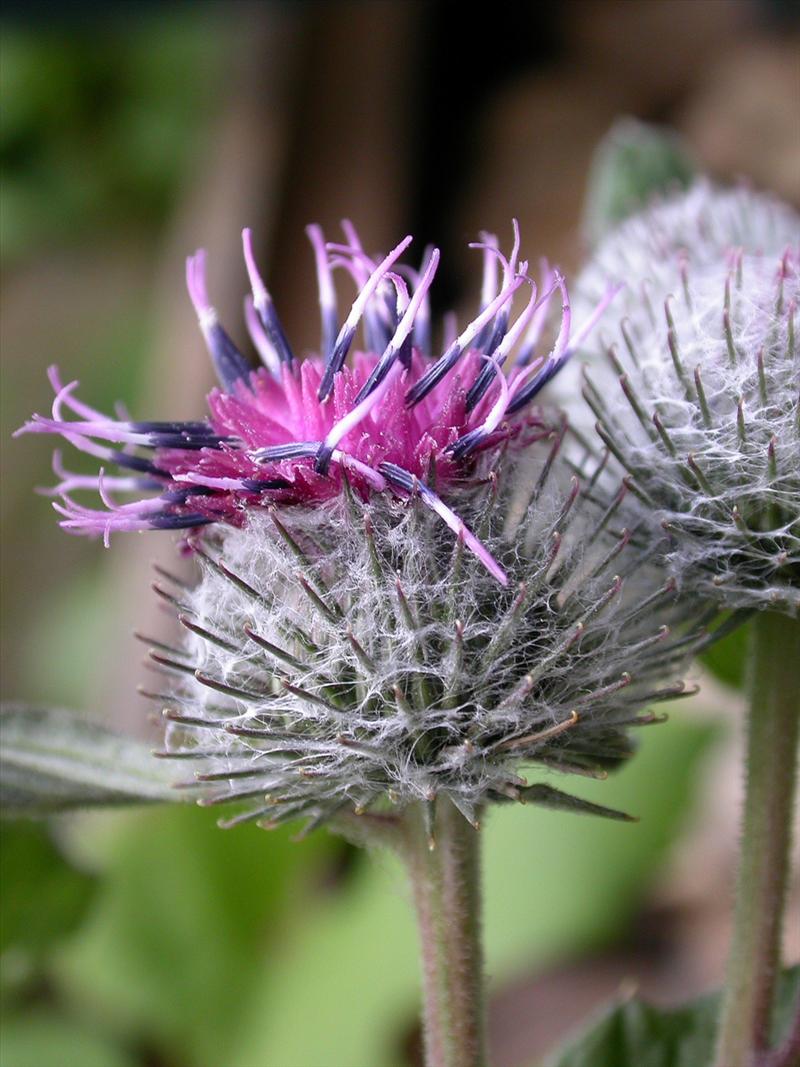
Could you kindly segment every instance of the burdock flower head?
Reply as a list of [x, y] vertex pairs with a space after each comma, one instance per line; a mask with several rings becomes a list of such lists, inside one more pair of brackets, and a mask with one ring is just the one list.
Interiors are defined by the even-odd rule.
[[749, 192], [716, 193], [704, 187], [627, 223], [598, 248], [597, 261], [586, 269], [586, 290], [624, 247], [628, 261], [641, 261], [638, 276], [651, 278], [649, 287], [631, 290], [606, 320], [608, 365], [590, 370], [584, 394], [598, 422], [597, 429], [606, 446], [632, 477], [639, 497], [670, 535], [669, 565], [683, 588], [733, 608], [773, 607], [795, 614], [800, 604], [800, 356], [796, 339], [800, 221], [788, 208]]
[[657, 307], [664, 295], [679, 286], [687, 269], [695, 273], [717, 265], [729, 251], [737, 249], [757, 255], [780, 257], [798, 230], [799, 221], [795, 212], [775, 197], [742, 186], [728, 189], [718, 187], [705, 178], [698, 178], [687, 191], [656, 201], [615, 228], [600, 241], [578, 277], [573, 296], [576, 309], [593, 305], [612, 280], [625, 286], [613, 305], [618, 318], [649, 302]]
[[[580, 806], [550, 786], [528, 784], [517, 772], [521, 762], [598, 775], [631, 752], [627, 728], [656, 719], [641, 706], [684, 691], [673, 675], [695, 643], [674, 603], [674, 584], [650, 569], [650, 538], [616, 522], [621, 492], [605, 498], [595, 477], [582, 486], [559, 460], [566, 423], [531, 404], [595, 324], [615, 293], [610, 287], [574, 333], [566, 285], [559, 272], [548, 272], [539, 291], [518, 259], [519, 235], [508, 258], [486, 237], [481, 311], [469, 324], [445, 338], [440, 356], [432, 356], [428, 296], [440, 256], [432, 249], [418, 272], [400, 263], [410, 237], [378, 262], [366, 254], [349, 226], [344, 244], [326, 244], [319, 229], [311, 227], [322, 309], [323, 354], [300, 361], [294, 356], [255, 263], [248, 231], [243, 247], [253, 293], [245, 308], [250, 334], [264, 366], [254, 371], [220, 324], [207, 296], [202, 252], [187, 261], [187, 285], [222, 386], [209, 395], [210, 418], [185, 424], [113, 420], [86, 405], [51, 371], [55, 397], [51, 418], [35, 417], [24, 430], [59, 434], [73, 446], [127, 472], [86, 478], [59, 470], [62, 524], [72, 532], [109, 536], [114, 530], [181, 529], [201, 571], [198, 584], [161, 590], [187, 631], [183, 648], [154, 648], [150, 657], [170, 681], [155, 697], [167, 705], [167, 754], [195, 767], [203, 803], [243, 800], [245, 808], [229, 822], [255, 818], [270, 826], [306, 814], [314, 825], [338, 812], [378, 805], [449, 798], [469, 820], [489, 800], [526, 799]], [[339, 268], [355, 279], [357, 297], [340, 326], [331, 272]], [[99, 490], [105, 509], [90, 509], [72, 498], [81, 489]], [[558, 317], [552, 345], [539, 351], [552, 309]], [[127, 504], [116, 499], [121, 492], [150, 493]], [[359, 329], [366, 348], [350, 352]]]

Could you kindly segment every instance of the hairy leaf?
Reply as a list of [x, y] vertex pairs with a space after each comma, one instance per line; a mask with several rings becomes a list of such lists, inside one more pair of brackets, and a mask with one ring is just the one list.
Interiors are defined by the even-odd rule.
[[45, 815], [78, 808], [177, 800], [182, 797], [169, 787], [169, 771], [153, 759], [147, 746], [141, 742], [114, 732], [98, 722], [63, 709], [5, 705], [0, 710], [0, 813], [4, 817]]
[[[674, 1010], [662, 1010], [635, 998], [610, 1007], [584, 1034], [549, 1061], [549, 1067], [712, 1067], [719, 1000], [719, 994], [712, 994]], [[775, 1041], [780, 1040], [788, 1026], [800, 988], [800, 966], [785, 972], [780, 983], [774, 1031]]]

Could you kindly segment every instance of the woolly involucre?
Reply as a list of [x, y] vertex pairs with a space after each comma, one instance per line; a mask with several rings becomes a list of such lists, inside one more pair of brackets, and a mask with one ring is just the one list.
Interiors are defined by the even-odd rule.
[[[693, 283], [705, 270], [718, 271], [728, 256], [741, 253], [758, 255], [775, 264], [788, 247], [800, 243], [800, 217], [789, 207], [772, 196], [742, 187], [723, 189], [701, 177], [685, 192], [653, 202], [651, 206], [620, 224], [598, 243], [572, 287], [572, 305], [577, 316], [582, 317], [611, 282], [622, 286], [603, 322], [607, 332], [609, 322], [645, 315], [662, 322], [665, 297], [683, 292], [689, 273]], [[592, 346], [566, 366], [550, 387], [550, 398], [566, 408], [575, 427], [589, 431], [592, 420], [587, 410], [574, 400], [580, 396], [582, 367], [585, 363], [594, 368], [600, 363], [597, 346]]]
[[612, 313], [606, 321], [608, 367], [589, 372], [584, 394], [598, 421], [597, 429], [607, 447], [632, 477], [638, 496], [673, 538], [668, 561], [684, 592], [714, 597], [730, 608], [775, 607], [795, 615], [800, 604], [800, 355], [795, 337], [799, 289], [796, 229], [794, 247], [777, 255], [720, 254], [715, 263], [684, 271], [682, 284], [657, 307], [642, 303], [625, 318]]
[[245, 806], [222, 826], [253, 819], [268, 827], [304, 815], [310, 828], [340, 812], [426, 801], [431, 816], [436, 797], [447, 796], [473, 823], [486, 801], [529, 800], [615, 815], [518, 776], [521, 764], [597, 776], [632, 752], [628, 728], [659, 720], [641, 708], [686, 692], [676, 677], [689, 655], [707, 640], [687, 624], [686, 608], [676, 603], [674, 584], [652, 567], [650, 540], [617, 525], [620, 494], [604, 502], [595, 482], [570, 479], [556, 457], [564, 427], [513, 488], [515, 458], [510, 451], [492, 471], [487, 457], [455, 493], [457, 506], [513, 579], [503, 589], [413, 492], [406, 502], [376, 495], [366, 502], [349, 493], [314, 507], [296, 506], [251, 514], [244, 529], [222, 527], [194, 543], [201, 576], [196, 586], [177, 590], [173, 600], [188, 636], [182, 650], [155, 649], [150, 655], [170, 678], [166, 754], [184, 762], [205, 805], [239, 800]]
[[791, 208], [772, 196], [743, 187], [728, 189], [716, 187], [706, 179], [698, 179], [686, 192], [654, 202], [650, 207], [626, 220], [600, 241], [577, 279], [573, 294], [573, 305], [577, 312], [596, 303], [595, 293], [604, 293], [610, 281], [623, 284], [624, 288], [614, 301], [614, 315], [635, 313], [639, 305], [652, 301], [657, 310], [666, 295], [680, 285], [682, 274], [688, 269], [694, 274], [719, 263], [723, 255], [733, 250], [779, 258], [792, 241], [796, 244], [800, 235], [800, 218]]

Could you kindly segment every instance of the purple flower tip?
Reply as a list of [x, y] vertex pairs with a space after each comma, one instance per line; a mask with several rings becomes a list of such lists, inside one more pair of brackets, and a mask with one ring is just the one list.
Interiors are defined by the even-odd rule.
[[[446, 503], [447, 489], [470, 476], [478, 453], [516, 439], [532, 418], [525, 410], [583, 340], [615, 294], [609, 290], [587, 322], [573, 334], [567, 286], [560, 273], [543, 264], [540, 288], [527, 274], [527, 263], [519, 261], [519, 229], [515, 219], [513, 250], [506, 259], [492, 235], [482, 235], [483, 281], [480, 312], [461, 330], [455, 329], [437, 358], [430, 354], [429, 292], [439, 264], [439, 249], [429, 249], [419, 271], [399, 261], [413, 239], [407, 236], [384, 258], [367, 256], [351, 223], [343, 223], [344, 244], [327, 244], [319, 226], [308, 227], [318, 278], [322, 331], [321, 354], [299, 361], [294, 356], [256, 262], [250, 229], [242, 231], [243, 251], [253, 295], [244, 301], [248, 330], [263, 366], [254, 370], [220, 324], [207, 292], [204, 250], [186, 260], [186, 285], [221, 385], [208, 396], [209, 415], [205, 421], [164, 423], [118, 420], [88, 406], [73, 396], [78, 382], [62, 385], [57, 368], [48, 372], [55, 395], [50, 419], [36, 415], [17, 432], [53, 433], [105, 464], [96, 476], [73, 475], [55, 458], [57, 509], [68, 532], [108, 537], [116, 530], [183, 529], [219, 522], [242, 526], [250, 510], [271, 505], [319, 504], [341, 493], [345, 479], [364, 500], [374, 493], [417, 494], [465, 543], [502, 584], [508, 579], [495, 560]], [[341, 324], [332, 277], [340, 269], [356, 282], [356, 297]], [[537, 351], [555, 291], [561, 295], [561, 322], [551, 351]], [[91, 508], [74, 502], [72, 492], [97, 491], [103, 508]], [[511, 307], [523, 286], [530, 290], [524, 307], [512, 318]], [[438, 496], [424, 481], [435, 462]], [[117, 503], [115, 493], [138, 495], [128, 503]], [[125, 474], [105, 475], [105, 465], [121, 467]], [[364, 346], [350, 352], [360, 329]]]

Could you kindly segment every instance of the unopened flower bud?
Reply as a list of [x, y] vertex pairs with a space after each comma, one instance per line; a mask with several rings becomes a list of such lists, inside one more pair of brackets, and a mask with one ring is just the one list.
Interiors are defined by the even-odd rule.
[[[703, 212], [694, 213], [692, 193], [685, 204], [669, 203], [624, 226], [603, 246], [587, 276], [608, 267], [627, 239], [626, 254], [643, 278], [648, 261], [654, 282], [645, 293], [632, 280], [628, 293], [604, 320], [606, 365], [599, 362], [588, 371], [584, 393], [604, 444], [627, 471], [652, 520], [660, 523], [672, 539], [668, 564], [685, 592], [714, 598], [727, 608], [775, 607], [794, 615], [800, 605], [800, 356], [797, 337], [798, 277], [799, 220], [787, 209], [759, 197], [741, 192], [705, 196]], [[695, 214], [699, 229], [685, 254], [675, 251], [689, 235], [683, 225]], [[722, 243], [748, 239], [745, 250]], [[765, 252], [748, 251], [762, 241]]]

